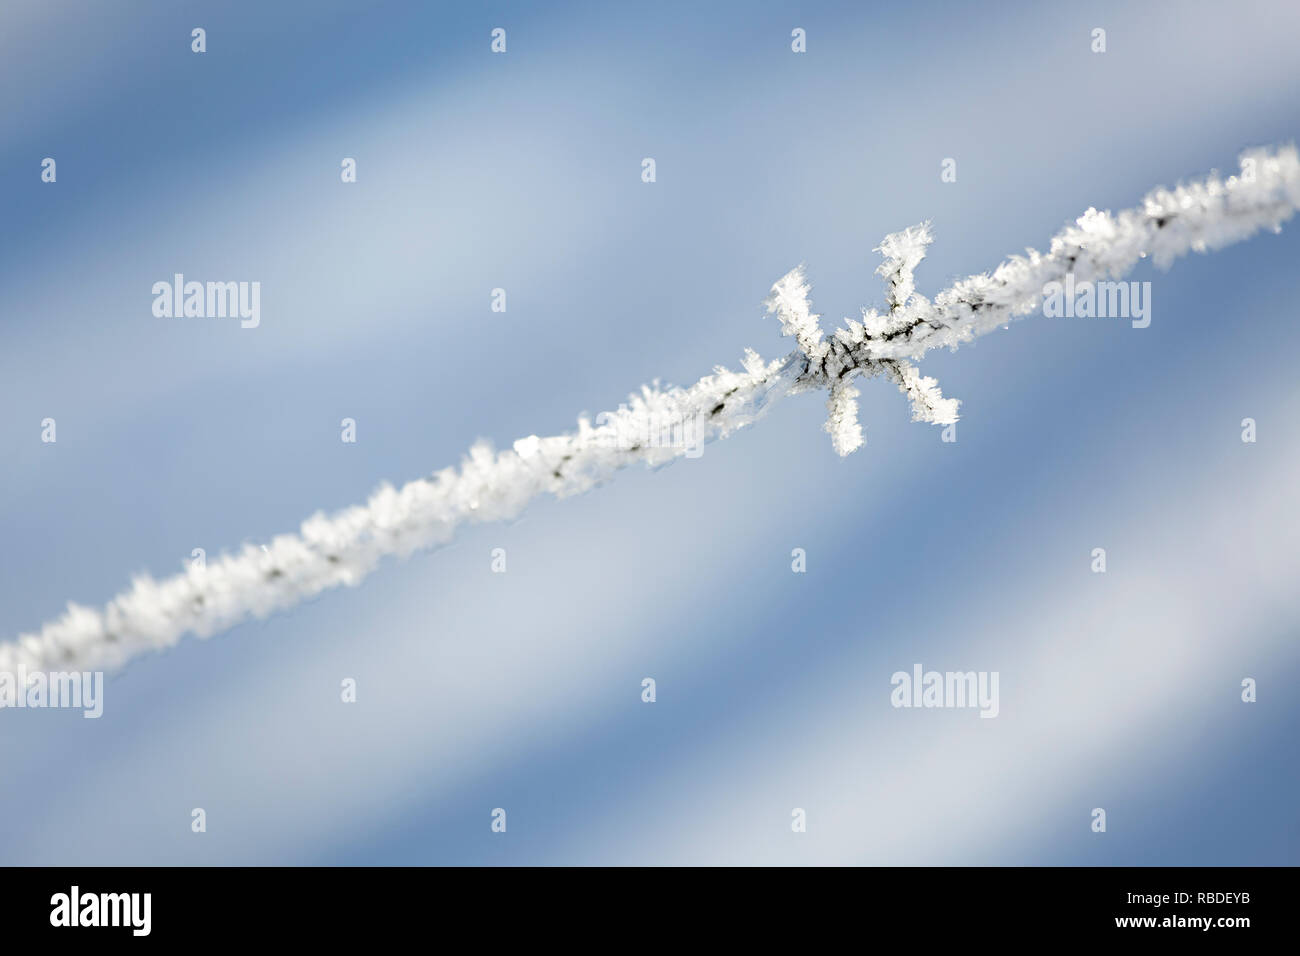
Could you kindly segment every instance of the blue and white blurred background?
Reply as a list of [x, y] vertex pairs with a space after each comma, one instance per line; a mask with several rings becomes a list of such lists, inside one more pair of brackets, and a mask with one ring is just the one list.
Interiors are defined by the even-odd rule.
[[[634, 471], [581, 499], [539, 502], [519, 524], [471, 528], [451, 549], [388, 565], [358, 589], [137, 662], [109, 680], [102, 720], [71, 711], [0, 711], [0, 864], [1293, 864], [1300, 862], [1298, 445], [1299, 225], [1135, 279], [1153, 282], [1153, 324], [1035, 318], [922, 366], [964, 403], [957, 444], [945, 444], [883, 380], [862, 386], [867, 448], [840, 461], [821, 430], [824, 404], [810, 395], [783, 403], [759, 427], [660, 472]], [[930, 217], [938, 238], [917, 279], [926, 295], [1048, 237], [1087, 208], [1132, 206], [1150, 186], [1232, 167], [1241, 147], [1293, 140], [1300, 132], [1299, 7], [1290, 2], [582, 4], [145, 2], [111, 5], [7, 0], [0, 16], [0, 638], [35, 629], [71, 601], [102, 605], [140, 572], [174, 573], [197, 546], [214, 555], [457, 461], [473, 440], [560, 432], [654, 378], [685, 384], [752, 347], [772, 358], [788, 348], [759, 304], [774, 279], [807, 261], [817, 308], [831, 323], [883, 298], [871, 249], [884, 234]], [[173, 275], [262, 282], [262, 324], [153, 317], [151, 283]], [[1001, 714], [891, 708], [889, 677], [913, 666], [1001, 672]], [[341, 158], [357, 158], [358, 183], [340, 183]], [[1092, 548], [1107, 548], [1109, 573], [1090, 573]], [[507, 29], [508, 53], [490, 54], [490, 30]], [[958, 182], [940, 183], [942, 158], [958, 159]], [[358, 443], [339, 441], [341, 418], [357, 420]], [[44, 417], [58, 420], [57, 445], [39, 441]], [[1258, 680], [1258, 703], [1240, 702], [1242, 678]], [[58, 183], [39, 181], [44, 156], [57, 159]], [[1241, 443], [1242, 418], [1258, 420], [1258, 443]], [[508, 313], [489, 311], [494, 287], [508, 290]], [[657, 183], [641, 183], [641, 158], [657, 159]], [[345, 677], [359, 682], [356, 705], [339, 702]], [[790, 52], [792, 28], [807, 30], [808, 53]], [[1090, 52], [1092, 28], [1107, 29], [1108, 52]], [[1107, 809], [1108, 832], [1090, 832], [1092, 808]], [[508, 574], [489, 571], [495, 547], [507, 549]], [[494, 807], [508, 810], [508, 833], [490, 831]], [[793, 807], [807, 810], [808, 833], [791, 833]], [[208, 833], [191, 833], [192, 808], [206, 809]], [[790, 573], [794, 547], [807, 550], [807, 574]], [[657, 680], [658, 702], [641, 703], [642, 678]], [[196, 26], [207, 29], [207, 53], [189, 51]]]

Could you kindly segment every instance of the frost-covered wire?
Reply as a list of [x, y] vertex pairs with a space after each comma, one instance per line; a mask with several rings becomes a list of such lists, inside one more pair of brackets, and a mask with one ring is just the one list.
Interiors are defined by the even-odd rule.
[[[365, 504], [308, 518], [299, 529], [158, 581], [145, 574], [101, 609], [71, 604], [62, 616], [0, 647], [0, 672], [115, 668], [142, 652], [169, 647], [188, 634], [206, 637], [245, 621], [289, 608], [333, 587], [359, 584], [386, 555], [400, 557], [447, 542], [461, 524], [512, 518], [540, 493], [563, 497], [584, 492], [632, 463], [663, 464], [756, 421], [773, 400], [790, 393], [823, 389], [829, 392], [827, 429], [837, 452], [845, 456], [863, 444], [853, 378], [886, 375], [910, 399], [913, 420], [944, 424], [957, 420], [957, 405], [911, 363], [935, 347], [954, 348], [1041, 307], [1045, 285], [1072, 272], [1079, 281], [1119, 278], [1146, 256], [1161, 268], [1188, 252], [1214, 250], [1268, 228], [1276, 230], [1300, 208], [1300, 161], [1294, 147], [1243, 153], [1241, 175], [1152, 191], [1139, 207], [1112, 214], [1091, 209], [1052, 239], [1048, 252], [1012, 257], [991, 272], [961, 280], [931, 301], [915, 291], [914, 271], [932, 240], [928, 222], [888, 236], [877, 249], [885, 260], [877, 271], [885, 279], [887, 312], [868, 309], [827, 339], [809, 303], [809, 285], [801, 266], [773, 285], [767, 304], [798, 347], [783, 359], [770, 362], [747, 350], [740, 372], [720, 368], [687, 388], [645, 387], [616, 412], [579, 421], [576, 431], [552, 437], [527, 436], [500, 452], [484, 441], [471, 448], [460, 465], [398, 487], [382, 486]], [[691, 436], [685, 441], [659, 441], [666, 422]]]
[[787, 335], [796, 336], [806, 365], [792, 390], [830, 390], [827, 426], [837, 451], [845, 455], [861, 443], [855, 403], [846, 382], [854, 376], [888, 375], [911, 400], [914, 420], [946, 425], [957, 420], [958, 401], [944, 398], [935, 379], [923, 376], [911, 363], [938, 346], [952, 349], [1040, 309], [1049, 284], [1061, 283], [1071, 274], [1077, 283], [1119, 279], [1148, 256], [1161, 269], [1190, 252], [1207, 252], [1244, 239], [1263, 229], [1276, 230], [1300, 208], [1300, 162], [1294, 145], [1278, 149], [1254, 149], [1241, 154], [1241, 173], [1224, 179], [1214, 174], [1199, 182], [1149, 192], [1140, 206], [1112, 214], [1091, 208], [1052, 239], [1047, 254], [1029, 248], [1023, 256], [1013, 256], [992, 271], [958, 281], [931, 300], [915, 291], [914, 273], [932, 239], [928, 222], [888, 235], [877, 248], [884, 260], [876, 272], [886, 279], [887, 312], [864, 308], [861, 321], [849, 320], [826, 341], [809, 304], [809, 287], [802, 265], [776, 282], [767, 301], [769, 312], [776, 312]]

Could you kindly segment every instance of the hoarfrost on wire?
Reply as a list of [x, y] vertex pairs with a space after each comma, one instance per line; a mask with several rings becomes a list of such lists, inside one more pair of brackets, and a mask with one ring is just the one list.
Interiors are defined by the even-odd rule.
[[838, 454], [846, 455], [863, 445], [854, 378], [884, 375], [910, 400], [913, 420], [946, 425], [957, 420], [959, 401], [944, 397], [937, 383], [912, 364], [936, 347], [955, 348], [1040, 308], [1045, 285], [1072, 273], [1079, 282], [1121, 278], [1146, 256], [1162, 269], [1184, 254], [1218, 249], [1269, 228], [1275, 231], [1300, 208], [1300, 160], [1294, 147], [1243, 153], [1241, 174], [1152, 191], [1138, 207], [1113, 213], [1090, 209], [1053, 238], [1045, 254], [1030, 249], [986, 273], [962, 279], [930, 300], [915, 289], [915, 272], [933, 238], [926, 222], [887, 236], [878, 247], [887, 310], [866, 309], [827, 338], [810, 303], [810, 287], [802, 265], [775, 282], [766, 304], [797, 348], [772, 362], [747, 349], [739, 372], [720, 367], [688, 388], [645, 386], [616, 412], [578, 421], [575, 432], [550, 437], [526, 436], [500, 452], [484, 441], [473, 445], [460, 465], [401, 486], [382, 485], [365, 504], [307, 518], [296, 533], [280, 535], [159, 581], [143, 574], [102, 609], [70, 604], [62, 616], [0, 647], [0, 672], [114, 668], [143, 652], [172, 646], [188, 633], [207, 638], [244, 620], [282, 611], [333, 587], [359, 584], [386, 555], [400, 557], [448, 542], [461, 524], [514, 518], [538, 494], [564, 497], [585, 492], [634, 462], [658, 467], [684, 454], [681, 445], [627, 442], [624, 437], [649, 431], [665, 420], [701, 422], [700, 441], [719, 440], [756, 421], [781, 396], [807, 391], [828, 391], [826, 429]]

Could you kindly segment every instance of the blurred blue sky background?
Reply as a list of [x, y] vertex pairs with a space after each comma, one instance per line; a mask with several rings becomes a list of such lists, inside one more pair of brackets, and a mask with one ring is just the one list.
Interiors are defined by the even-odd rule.
[[[867, 447], [845, 461], [831, 451], [817, 397], [783, 401], [760, 426], [657, 473], [635, 470], [581, 499], [539, 502], [515, 525], [473, 527], [450, 549], [387, 565], [362, 586], [136, 663], [109, 680], [102, 720], [59, 711], [0, 710], [0, 862], [29, 864], [280, 863], [1294, 864], [1300, 861], [1296, 747], [1299, 400], [1294, 369], [1300, 229], [1132, 276], [1153, 283], [1153, 324], [1035, 318], [922, 366], [964, 404], [956, 444], [945, 444], [886, 382], [862, 386]], [[828, 324], [883, 299], [871, 250], [885, 234], [929, 217], [938, 237], [916, 278], [926, 295], [1048, 237], [1086, 209], [1133, 206], [1151, 186], [1234, 166], [1241, 147], [1294, 140], [1300, 127], [1299, 8], [1291, 3], [492, 4], [10, 3], [0, 9], [0, 543], [0, 638], [37, 628], [71, 601], [102, 605], [139, 571], [176, 572], [196, 546], [213, 555], [455, 462], [473, 440], [560, 432], [654, 378], [685, 384], [752, 347], [771, 358], [788, 350], [760, 303], [774, 279], [804, 261]], [[927, 669], [1000, 671], [1001, 716], [890, 708], [890, 674], [920, 661]], [[173, 275], [262, 282], [262, 324], [154, 318], [150, 287]], [[1241, 678], [1258, 679], [1259, 703], [1240, 703]], [[358, 183], [339, 183], [341, 158], [357, 158]], [[358, 680], [358, 704], [339, 703], [342, 678]], [[1108, 574], [1089, 572], [1093, 547], [1108, 549]], [[341, 418], [357, 419], [358, 443], [339, 442]], [[1091, 808], [1107, 809], [1108, 833], [1089, 832]], [[508, 289], [508, 313], [489, 311], [492, 288]], [[1241, 418], [1258, 420], [1258, 443], [1240, 442]], [[58, 420], [58, 444], [40, 442], [42, 418]], [[942, 158], [957, 158], [958, 182], [939, 182]], [[791, 808], [807, 809], [808, 833], [790, 832]], [[493, 807], [510, 814], [505, 836], [489, 831]], [[43, 157], [57, 158], [57, 184], [39, 181]], [[494, 547], [507, 549], [509, 573], [490, 573]], [[191, 808], [207, 810], [208, 833], [190, 832]], [[507, 29], [508, 53], [488, 52], [496, 26]], [[807, 30], [808, 53], [790, 53], [793, 27]], [[194, 26], [207, 29], [207, 53], [189, 51]], [[790, 573], [794, 547], [807, 550], [807, 574]], [[1108, 30], [1105, 55], [1088, 48], [1096, 26]], [[657, 703], [640, 702], [645, 676], [658, 681]], [[645, 156], [656, 158], [658, 182], [640, 182]]]

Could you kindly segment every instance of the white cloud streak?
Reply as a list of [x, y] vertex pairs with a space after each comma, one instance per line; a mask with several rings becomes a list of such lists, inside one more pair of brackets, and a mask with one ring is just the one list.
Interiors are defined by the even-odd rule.
[[[66, 614], [0, 648], [0, 671], [111, 669], [146, 651], [169, 647], [189, 633], [204, 638], [251, 618], [263, 618], [338, 586], [359, 584], [387, 556], [401, 557], [449, 542], [460, 524], [510, 519], [542, 492], [564, 497], [589, 490], [631, 463], [663, 464], [756, 421], [774, 399], [788, 393], [823, 389], [829, 392], [827, 429], [839, 454], [848, 454], [862, 444], [852, 377], [887, 374], [911, 400], [914, 421], [955, 422], [958, 405], [910, 363], [938, 346], [956, 347], [1041, 307], [1044, 286], [1072, 272], [1079, 282], [1119, 278], [1148, 256], [1161, 268], [1191, 251], [1206, 252], [1280, 226], [1300, 208], [1300, 160], [1294, 147], [1243, 153], [1241, 174], [1151, 192], [1139, 207], [1112, 214], [1091, 209], [1052, 239], [1048, 252], [1011, 257], [994, 271], [959, 281], [930, 301], [916, 292], [913, 274], [931, 240], [928, 223], [886, 237], [880, 246], [889, 310], [884, 316], [871, 309], [826, 340], [811, 307], [802, 266], [775, 283], [767, 305], [799, 347], [782, 360], [768, 362], [748, 350], [738, 373], [721, 368], [687, 388], [644, 387], [616, 412], [578, 421], [577, 431], [548, 438], [529, 436], [500, 452], [484, 441], [472, 447], [460, 465], [396, 488], [384, 484], [365, 504], [308, 518], [299, 529], [159, 581], [144, 575], [100, 610], [70, 603]], [[664, 425], [676, 422], [678, 435], [698, 429], [689, 441], [663, 443], [652, 438], [675, 430]], [[650, 435], [653, 440], [629, 443], [628, 436]]]

